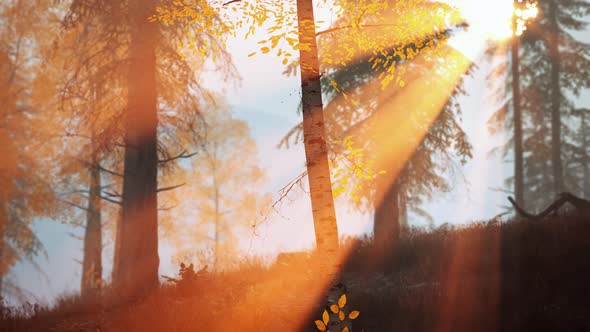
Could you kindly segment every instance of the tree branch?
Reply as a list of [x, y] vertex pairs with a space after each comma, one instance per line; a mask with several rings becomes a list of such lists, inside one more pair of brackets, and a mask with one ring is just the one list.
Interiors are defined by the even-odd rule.
[[178, 206], [179, 205], [171, 205], [173, 206], [168, 206], [156, 209], [159, 211], [168, 211], [173, 209], [174, 208]]
[[96, 166], [100, 171], [103, 171], [109, 174], [116, 176], [121, 177], [123, 178], [124, 176], [123, 174], [115, 172], [105, 168], [101, 165], [98, 162]]
[[590, 201], [580, 198], [568, 192], [563, 192], [565, 193], [560, 193], [558, 198], [544, 210], [537, 214], [533, 214], [526, 211], [516, 203], [512, 197], [508, 197], [508, 199], [515, 209], [519, 215], [523, 216], [529, 219], [537, 220], [545, 217], [551, 213], [556, 213], [558, 209], [566, 203], [572, 204], [576, 209], [581, 210], [590, 210]]
[[85, 211], [89, 211], [88, 208], [83, 207], [75, 203], [65, 200], [59, 200], [62, 201], [64, 203], [77, 208]]
[[396, 26], [400, 26], [396, 24], [388, 24], [382, 23], [384, 24], [374, 24], [352, 25], [348, 25], [337, 27], [331, 28], [324, 30], [316, 32], [316, 37], [325, 34], [338, 31], [341, 30], [355, 28], [355, 27], [360, 28], [366, 28], [383, 27], [392, 26], [390, 27]]
[[115, 191], [112, 192], [104, 191], [105, 194], [110, 197], [121, 197], [123, 196], [119, 193]]
[[83, 241], [84, 239], [83, 237], [75, 234], [71, 232], [69, 232], [68, 235], [73, 238], [77, 240]]
[[198, 152], [187, 154], [187, 150], [183, 151], [179, 154], [176, 156], [161, 160], [158, 160], [158, 163], [166, 163], [177, 160], [178, 159], [186, 159], [196, 155]]
[[100, 195], [100, 198], [109, 202], [114, 203], [112, 204], [122, 205], [122, 202], [120, 201], [114, 200], [116, 199], [111, 199], [111, 198]]
[[234, 3], [242, 1], [240, 0], [233, 0], [223, 3], [223, 7], [224, 6]]
[[156, 192], [160, 192], [172, 190], [180, 187], [185, 185], [187, 183], [183, 183], [178, 185], [166, 187], [160, 188], [157, 189]]

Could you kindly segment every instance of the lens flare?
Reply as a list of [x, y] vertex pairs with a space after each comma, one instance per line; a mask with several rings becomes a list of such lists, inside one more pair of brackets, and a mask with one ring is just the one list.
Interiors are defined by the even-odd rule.
[[[449, 2], [460, 9], [470, 26], [470, 29], [475, 33], [486, 39], [497, 40], [501, 40], [509, 38], [515, 35], [521, 35], [526, 29], [527, 22], [537, 16], [538, 12], [537, 3], [520, 0], [516, 1], [510, 0], [505, 0], [487, 1], [481, 0], [477, 1], [469, 0], [453, 0]], [[513, 28], [513, 21], [516, 17], [516, 26]]]
[[520, 36], [527, 29], [526, 24], [531, 20], [535, 18], [538, 14], [538, 8], [536, 3], [527, 3], [522, 6], [522, 0], [519, 0], [518, 6], [523, 8], [515, 8], [514, 13], [515, 19], [516, 17], [515, 24], [516, 24], [514, 33], [516, 36]]

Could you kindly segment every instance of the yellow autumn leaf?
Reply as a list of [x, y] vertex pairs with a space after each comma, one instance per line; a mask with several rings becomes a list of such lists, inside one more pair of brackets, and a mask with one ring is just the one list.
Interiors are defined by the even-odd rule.
[[338, 306], [341, 308], [343, 308], [346, 304], [347, 301], [346, 294], [344, 294], [339, 298], [338, 302]]
[[349, 318], [349, 319], [353, 320], [357, 318], [359, 316], [360, 312], [358, 310], [354, 310], [350, 312], [348, 316]]
[[338, 313], [339, 309], [339, 307], [338, 306], [334, 304], [335, 305], [331, 305], [330, 308], [330, 310], [334, 313]]
[[346, 317], [345, 315], [344, 312], [340, 311], [339, 314], [339, 318], [342, 322]]
[[266, 47], [263, 47], [259, 50], [261, 50], [261, 52], [265, 54], [270, 52], [270, 48]]
[[318, 330], [322, 331], [326, 331], [326, 325], [320, 320], [316, 320], [315, 322], [316, 326], [318, 329]]
[[284, 58], [282, 62], [283, 65], [286, 65], [288, 61], [288, 58]]
[[326, 309], [325, 311], [324, 309], [322, 316], [323, 321], [326, 326], [329, 320], [329, 314]]
[[249, 56], [247, 57], [251, 57], [257, 53], [255, 52], [253, 52], [247, 55]]

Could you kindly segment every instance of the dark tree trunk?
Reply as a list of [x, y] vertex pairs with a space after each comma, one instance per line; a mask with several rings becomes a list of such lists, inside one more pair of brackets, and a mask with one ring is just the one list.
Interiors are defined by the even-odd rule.
[[586, 139], [587, 132], [586, 115], [583, 113], [587, 110], [581, 110], [581, 126], [580, 126], [582, 145], [582, 150], [581, 163], [583, 175], [583, 184], [582, 193], [584, 199], [590, 199], [590, 179], [587, 149], [587, 137]]
[[399, 185], [396, 179], [392, 184], [386, 187], [384, 185], [388, 181], [383, 181], [378, 187], [377, 197], [382, 197], [382, 200], [376, 202], [374, 217], [374, 225], [373, 229], [375, 245], [380, 255], [387, 255], [392, 251], [395, 244], [399, 238], [400, 232], [400, 227], [399, 218], [400, 214], [399, 197]]
[[520, 206], [524, 206], [524, 177], [523, 154], [523, 135], [522, 120], [521, 103], [520, 80], [520, 73], [519, 69], [520, 65], [519, 56], [519, 37], [514, 35], [511, 50], [512, 78], [512, 98], [513, 106], [514, 128], [514, 192], [516, 201]]
[[4, 234], [4, 229], [5, 225], [0, 224], [0, 305], [3, 298], [3, 286], [4, 276], [7, 272], [8, 270], [8, 266], [5, 266], [6, 262], [4, 258], [4, 243], [5, 239]]
[[549, 53], [551, 60], [551, 119], [552, 141], [552, 161], [554, 188], [556, 194], [564, 191], [563, 178], [563, 172], [561, 156], [561, 116], [560, 111], [561, 101], [560, 78], [560, 66], [559, 35], [558, 12], [558, 7], [557, 0], [550, 1], [549, 18], [551, 26], [551, 30], [549, 33]]
[[119, 237], [121, 236], [122, 230], [121, 232], [122, 224], [122, 208], [117, 215], [115, 240], [113, 256], [113, 266], [111, 274], [112, 281], [116, 281], [119, 274], [118, 272], [119, 266], [120, 248], [120, 244]]
[[338, 251], [338, 232], [329, 169], [321, 89], [313, 7], [312, 0], [297, 0], [299, 39], [301, 44], [309, 45], [309, 48], [300, 48], [300, 61], [302, 96], [303, 124], [303, 132], [314, 225], [317, 248], [323, 257], [322, 261], [335, 257]]
[[158, 286], [158, 269], [159, 265], [158, 248], [157, 201], [157, 127], [156, 59], [155, 51], [158, 32], [157, 23], [147, 21], [148, 17], [153, 14], [155, 5], [153, 1], [130, 0], [129, 5], [129, 12], [131, 39], [129, 53], [128, 104], [126, 115], [125, 159], [123, 189], [123, 213], [119, 236], [117, 237], [119, 252], [116, 282], [124, 293], [123, 298], [131, 299], [144, 295]]
[[407, 194], [403, 192], [400, 191], [399, 196], [399, 218], [400, 230], [401, 234], [403, 234], [409, 231], [409, 225], [407, 207]]
[[90, 171], [90, 183], [87, 214], [87, 221], [85, 230], [83, 256], [81, 286], [81, 292], [82, 296], [91, 295], [101, 287], [102, 275], [102, 242], [101, 207], [101, 200], [100, 196], [101, 190], [101, 177], [99, 168], [97, 166], [97, 159], [95, 153]]

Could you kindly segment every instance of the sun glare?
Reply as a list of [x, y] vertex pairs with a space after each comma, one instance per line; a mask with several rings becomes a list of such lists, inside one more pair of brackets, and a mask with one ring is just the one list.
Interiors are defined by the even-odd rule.
[[450, 2], [459, 8], [470, 26], [469, 30], [474, 33], [486, 39], [502, 40], [508, 38], [512, 35], [511, 22], [514, 9], [513, 0], [503, 0], [489, 1], [481, 0], [477, 1], [469, 0], [457, 0]]
[[[469, 25], [468, 32], [454, 36], [450, 43], [454, 47], [473, 60], [475, 59], [482, 50], [486, 41], [500, 41], [508, 39], [515, 35], [520, 36], [527, 28], [527, 22], [536, 17], [538, 13], [538, 8], [535, 2], [505, 0], [487, 1], [481, 0], [448, 0], [450, 4], [456, 6], [461, 12]], [[516, 18], [515, 22], [517, 26], [513, 26], [513, 19]]]
[[[501, 40], [512, 37], [514, 34], [521, 35], [526, 29], [526, 22], [531, 19], [537, 16], [538, 10], [536, 3], [530, 3], [519, 0], [517, 5], [513, 0], [503, 0], [489, 1], [481, 0], [477, 1], [469, 0], [458, 0], [450, 2], [459, 8], [465, 17], [470, 26], [470, 30], [487, 39], [497, 40]], [[516, 31], [513, 31], [512, 20], [516, 15]]]

